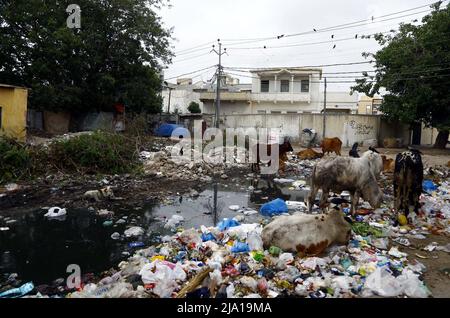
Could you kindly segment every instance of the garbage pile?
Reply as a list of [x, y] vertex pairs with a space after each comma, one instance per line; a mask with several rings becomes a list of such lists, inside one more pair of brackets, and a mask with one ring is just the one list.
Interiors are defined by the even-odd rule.
[[[206, 155], [201, 153], [194, 149], [186, 149], [176, 144], [175, 146], [167, 146], [158, 151], [151, 152], [147, 151], [142, 151], [139, 156], [144, 165], [144, 170], [147, 175], [152, 175], [159, 178], [164, 177], [175, 180], [181, 180], [200, 181], [207, 182], [211, 181], [211, 175], [219, 175], [223, 180], [228, 178], [226, 171], [233, 168], [249, 168], [246, 159], [240, 159], [235, 153], [230, 159], [224, 160], [227, 152], [227, 147], [222, 148], [223, 152], [215, 148]], [[190, 158], [201, 158], [198, 160], [193, 160]]]
[[431, 294], [420, 278], [425, 268], [419, 261], [408, 262], [406, 254], [393, 247], [389, 250], [379, 241], [388, 239], [377, 235], [363, 236], [355, 233], [347, 246], [332, 246], [322, 258], [315, 256], [300, 258], [291, 253], [287, 253], [275, 246], [264, 249], [261, 237], [262, 223], [242, 224], [232, 219], [224, 219], [215, 227], [181, 230], [174, 235], [163, 237], [159, 245], [140, 250], [127, 260], [119, 264], [120, 271], [109, 277], [105, 277], [97, 284], [92, 283], [77, 291], [66, 296], [71, 298], [86, 297], [209, 297], [226, 298], [245, 297], [249, 298], [297, 296], [313, 298], [370, 296], [375, 295], [391, 297], [405, 295], [411, 297], [426, 297]]

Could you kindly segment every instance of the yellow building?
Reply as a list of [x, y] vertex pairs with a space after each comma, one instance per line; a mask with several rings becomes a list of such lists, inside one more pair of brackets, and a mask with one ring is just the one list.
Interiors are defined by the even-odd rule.
[[362, 95], [358, 103], [358, 114], [372, 114], [370, 115], [382, 114], [379, 110], [380, 107], [382, 102], [382, 98], [380, 97], [369, 97], [365, 95]]
[[14, 138], [20, 141], [25, 141], [26, 137], [26, 123], [28, 90], [25, 88], [2, 84], [0, 84], [0, 134], [3, 135]]

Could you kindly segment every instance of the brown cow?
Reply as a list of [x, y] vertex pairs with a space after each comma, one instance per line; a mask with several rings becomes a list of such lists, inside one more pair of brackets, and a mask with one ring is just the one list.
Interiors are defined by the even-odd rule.
[[335, 137], [333, 138], [324, 138], [322, 141], [320, 146], [324, 155], [327, 153], [331, 152], [335, 152], [336, 154], [340, 156], [341, 155], [340, 150], [341, 150], [342, 142], [339, 138]]
[[383, 162], [383, 171], [386, 172], [394, 172], [395, 163], [394, 159], [388, 158], [384, 155], [381, 155]]
[[323, 157], [323, 153], [320, 153], [315, 151], [311, 148], [307, 148], [307, 149], [301, 151], [297, 153], [297, 155], [300, 159], [305, 160], [317, 159]]

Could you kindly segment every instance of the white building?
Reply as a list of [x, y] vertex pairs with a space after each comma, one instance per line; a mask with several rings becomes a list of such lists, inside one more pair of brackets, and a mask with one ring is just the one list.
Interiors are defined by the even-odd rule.
[[[252, 78], [252, 84], [243, 84], [225, 85], [230, 82], [228, 75], [226, 81], [222, 80], [225, 84], [221, 90], [221, 105], [220, 114], [227, 114], [278, 113], [301, 113], [306, 112], [311, 113], [320, 111], [320, 92], [321, 69], [299, 68], [266, 68], [251, 70]], [[213, 114], [215, 107], [214, 105], [216, 96], [213, 85], [210, 89], [196, 89], [200, 94], [200, 99], [204, 104], [204, 113]]]
[[[326, 109], [327, 113], [345, 113], [356, 114], [358, 111], [358, 93], [354, 92], [351, 96], [350, 92], [331, 92], [327, 91], [326, 96]], [[323, 112], [324, 102], [325, 97], [324, 92], [320, 92], [320, 105], [319, 107], [321, 112]]]
[[189, 104], [193, 101], [199, 103], [201, 111], [203, 108], [203, 104], [200, 100], [200, 93], [194, 91], [194, 89], [203, 87], [205, 82], [200, 82], [192, 83], [192, 79], [188, 78], [181, 78], [177, 80], [177, 84], [168, 83], [163, 86], [162, 94], [163, 100], [163, 107], [162, 111], [165, 113], [169, 112], [172, 113], [176, 111], [181, 114], [189, 113], [188, 108]]

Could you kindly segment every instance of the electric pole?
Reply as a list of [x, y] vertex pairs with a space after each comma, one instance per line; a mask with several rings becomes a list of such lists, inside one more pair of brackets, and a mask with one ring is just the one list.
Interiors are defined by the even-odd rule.
[[227, 54], [226, 51], [226, 47], [222, 53], [222, 44], [218, 38], [218, 51], [216, 51], [215, 46], [215, 45], [212, 46], [213, 48], [211, 52], [215, 52], [219, 57], [219, 62], [217, 70], [217, 76], [216, 78], [217, 82], [216, 95], [215, 114], [215, 118], [214, 122], [216, 128], [219, 128], [219, 124], [220, 104], [220, 85], [221, 75], [222, 71], [221, 58], [223, 54]]
[[171, 96], [171, 91], [175, 88], [171, 88], [166, 80], [164, 83], [167, 86], [165, 86], [169, 91], [168, 107], [167, 111], [168, 115], [170, 112]]
[[326, 102], [327, 84], [327, 79], [325, 76], [324, 81], [324, 97], [323, 114], [323, 134], [322, 138], [325, 138], [326, 128]]

